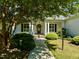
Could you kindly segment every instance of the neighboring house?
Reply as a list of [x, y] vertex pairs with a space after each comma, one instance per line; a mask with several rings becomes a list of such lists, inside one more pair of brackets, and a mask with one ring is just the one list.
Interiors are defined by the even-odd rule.
[[69, 35], [70, 35], [74, 36], [79, 35], [79, 14], [78, 14], [74, 16], [69, 18], [70, 19], [65, 20], [65, 22], [64, 29], [65, 27], [67, 31]]

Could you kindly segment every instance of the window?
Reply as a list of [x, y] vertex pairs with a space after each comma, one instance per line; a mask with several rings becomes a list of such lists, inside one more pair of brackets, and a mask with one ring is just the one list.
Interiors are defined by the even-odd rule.
[[24, 24], [21, 25], [22, 29], [22, 32], [27, 31], [25, 32], [29, 32], [29, 24], [24, 23]]
[[56, 32], [57, 30], [57, 24], [49, 24], [49, 32]]

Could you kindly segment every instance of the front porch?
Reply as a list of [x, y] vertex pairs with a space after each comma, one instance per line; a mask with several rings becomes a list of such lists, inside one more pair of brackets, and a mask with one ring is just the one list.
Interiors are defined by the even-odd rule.
[[60, 20], [46, 20], [44, 21], [31, 22], [25, 22], [18, 25], [16, 29], [15, 34], [19, 32], [19, 33], [22, 32], [31, 33], [29, 34], [35, 35], [40, 34], [41, 35], [45, 35], [51, 32], [55, 32], [58, 33], [62, 31], [62, 21]]

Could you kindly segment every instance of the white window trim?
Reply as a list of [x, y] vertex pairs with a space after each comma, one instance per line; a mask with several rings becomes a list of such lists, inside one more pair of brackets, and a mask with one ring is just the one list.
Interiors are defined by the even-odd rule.
[[22, 23], [23, 25], [23, 32], [30, 32], [28, 31], [24, 31], [24, 24], [30, 24], [28, 23]]
[[49, 32], [49, 21], [47, 27], [48, 25], [48, 34]]
[[[51, 24], [53, 23], [50, 23], [49, 25], [49, 32], [55, 32], [55, 24], [56, 24], [56, 29], [57, 29], [57, 24], [55, 22], [53, 25], [54, 25], [54, 31], [50, 31], [50, 25]], [[56, 30], [56, 31], [57, 31], [57, 30]]]
[[47, 33], [47, 22], [45, 22], [45, 36]]

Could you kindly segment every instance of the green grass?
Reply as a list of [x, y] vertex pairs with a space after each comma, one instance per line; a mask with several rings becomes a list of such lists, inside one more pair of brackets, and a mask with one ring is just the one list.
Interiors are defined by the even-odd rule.
[[56, 59], [79, 59], [79, 46], [77, 46], [73, 44], [70, 43], [70, 41], [64, 40], [64, 50], [61, 50], [62, 48], [61, 49], [62, 45], [61, 43], [63, 42], [60, 40], [48, 40], [48, 44], [54, 45], [52, 44], [57, 45], [57, 49], [55, 50], [52, 49], [51, 46], [48, 45], [48, 46], [51, 50], [53, 55], [54, 55]]

